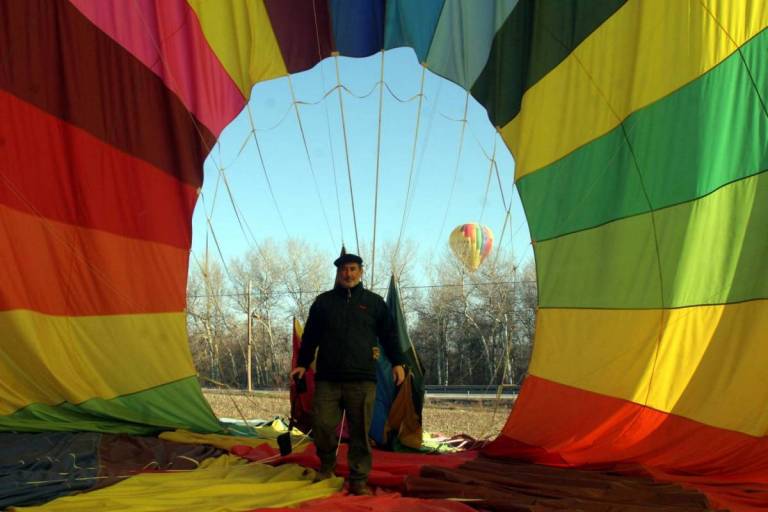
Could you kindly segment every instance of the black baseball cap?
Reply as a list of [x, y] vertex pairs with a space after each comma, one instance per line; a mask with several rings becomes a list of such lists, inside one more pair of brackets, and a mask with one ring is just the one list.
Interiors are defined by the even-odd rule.
[[339, 268], [343, 265], [347, 263], [356, 263], [362, 266], [363, 262], [362, 258], [359, 256], [351, 253], [343, 254], [334, 261], [334, 265]]

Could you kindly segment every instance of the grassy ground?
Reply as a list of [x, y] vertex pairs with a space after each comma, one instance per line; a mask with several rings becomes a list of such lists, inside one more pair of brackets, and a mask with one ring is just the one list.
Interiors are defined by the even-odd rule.
[[[425, 432], [444, 434], [450, 436], [457, 434], [466, 434], [477, 439], [495, 438], [505, 423], [511, 409], [510, 401], [497, 402], [463, 401], [463, 402], [428, 399], [423, 412], [423, 426]], [[290, 407], [287, 393], [265, 393], [257, 392], [250, 395], [239, 393], [205, 392], [206, 397], [217, 416], [231, 418], [262, 419], [270, 419], [276, 416], [288, 417]]]

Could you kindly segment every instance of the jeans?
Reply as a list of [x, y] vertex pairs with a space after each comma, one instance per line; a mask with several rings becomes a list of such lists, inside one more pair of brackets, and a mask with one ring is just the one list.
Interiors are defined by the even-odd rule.
[[313, 431], [317, 454], [321, 463], [321, 471], [333, 471], [336, 463], [336, 450], [338, 442], [336, 431], [342, 416], [342, 411], [346, 411], [347, 426], [349, 435], [349, 444], [348, 459], [350, 470], [350, 481], [366, 481], [371, 468], [371, 449], [368, 439], [375, 399], [376, 383], [368, 381], [337, 382], [317, 381], [313, 401]]

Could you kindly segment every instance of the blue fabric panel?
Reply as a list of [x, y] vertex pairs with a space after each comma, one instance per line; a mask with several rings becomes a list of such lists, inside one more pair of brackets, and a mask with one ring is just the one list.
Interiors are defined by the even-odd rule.
[[413, 48], [420, 62], [426, 62], [427, 57], [437, 25], [445, 0], [387, 0], [386, 12], [385, 50], [404, 46]]
[[390, 362], [384, 354], [383, 348], [377, 344], [381, 355], [376, 364], [377, 382], [376, 397], [369, 435], [379, 446], [384, 445], [384, 429], [395, 394], [395, 388], [392, 376], [392, 366]]
[[342, 56], [357, 57], [365, 57], [377, 53], [383, 49], [384, 35], [384, 0], [329, 0], [329, 7], [331, 16], [336, 49]]
[[97, 433], [78, 433], [56, 432], [54, 433], [0, 433], [0, 510], [12, 505], [19, 506], [27, 506], [44, 503], [58, 497], [89, 489], [96, 485], [99, 467], [98, 450], [102, 434]]

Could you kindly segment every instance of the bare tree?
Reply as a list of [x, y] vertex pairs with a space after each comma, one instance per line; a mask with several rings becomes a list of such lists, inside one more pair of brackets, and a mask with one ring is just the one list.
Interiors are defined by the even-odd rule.
[[418, 320], [413, 338], [431, 375], [429, 382], [441, 383], [488, 384], [517, 383], [526, 370], [530, 353], [534, 310], [531, 305], [531, 300], [535, 303], [535, 294], [531, 297], [530, 288], [524, 288], [511, 254], [501, 253], [474, 272], [469, 272], [454, 259], [446, 255], [430, 268], [430, 273], [441, 285], [427, 289], [424, 300], [418, 304]]
[[289, 314], [303, 321], [308, 317], [309, 308], [317, 294], [322, 290], [328, 289], [334, 278], [334, 271], [331, 263], [332, 259], [328, 255], [304, 241], [294, 240], [289, 240], [286, 246], [283, 262], [284, 270], [281, 275], [281, 282], [287, 293], [292, 303], [289, 307]]
[[[281, 289], [281, 278], [284, 267], [277, 244], [269, 239], [262, 242], [252, 249], [242, 258], [233, 259], [230, 266], [233, 283], [233, 306], [245, 321], [252, 323], [253, 338], [252, 363], [256, 375], [254, 381], [258, 385], [279, 385], [284, 382], [288, 367], [290, 349], [287, 339], [286, 317], [284, 299], [284, 293]], [[248, 307], [248, 295], [249, 283], [252, 295], [250, 317]], [[247, 340], [242, 340], [244, 363], [245, 359]]]
[[[446, 250], [442, 256], [425, 264], [418, 259], [415, 243], [407, 242], [401, 244], [383, 243], [377, 252], [377, 270], [373, 287], [384, 295], [391, 274], [395, 276], [400, 287], [402, 305], [408, 321], [409, 333], [424, 367], [426, 382], [444, 384], [519, 384], [526, 372], [534, 333], [537, 297], [535, 269], [532, 261], [517, 269], [512, 254], [501, 250], [474, 272], [470, 272]], [[292, 348], [290, 342], [291, 316], [305, 320], [312, 302], [318, 293], [332, 286], [334, 275], [330, 257], [303, 241], [295, 240], [279, 245], [270, 239], [260, 243], [241, 258], [232, 259], [227, 277], [221, 265], [204, 260], [193, 267], [188, 284], [188, 327], [192, 354], [202, 377], [242, 387], [247, 383], [247, 335], [249, 323], [252, 328], [252, 374], [256, 385], [267, 386], [283, 385], [286, 381]], [[250, 317], [248, 298], [249, 284], [251, 288]]]
[[[192, 354], [197, 365], [200, 376], [215, 382], [232, 383], [236, 381], [236, 371], [233, 375], [232, 366], [231, 336], [233, 325], [233, 319], [225, 303], [226, 291], [226, 283], [222, 265], [205, 257], [193, 268], [188, 280], [188, 302], [187, 307], [188, 329]], [[230, 365], [223, 364], [229, 358]]]

